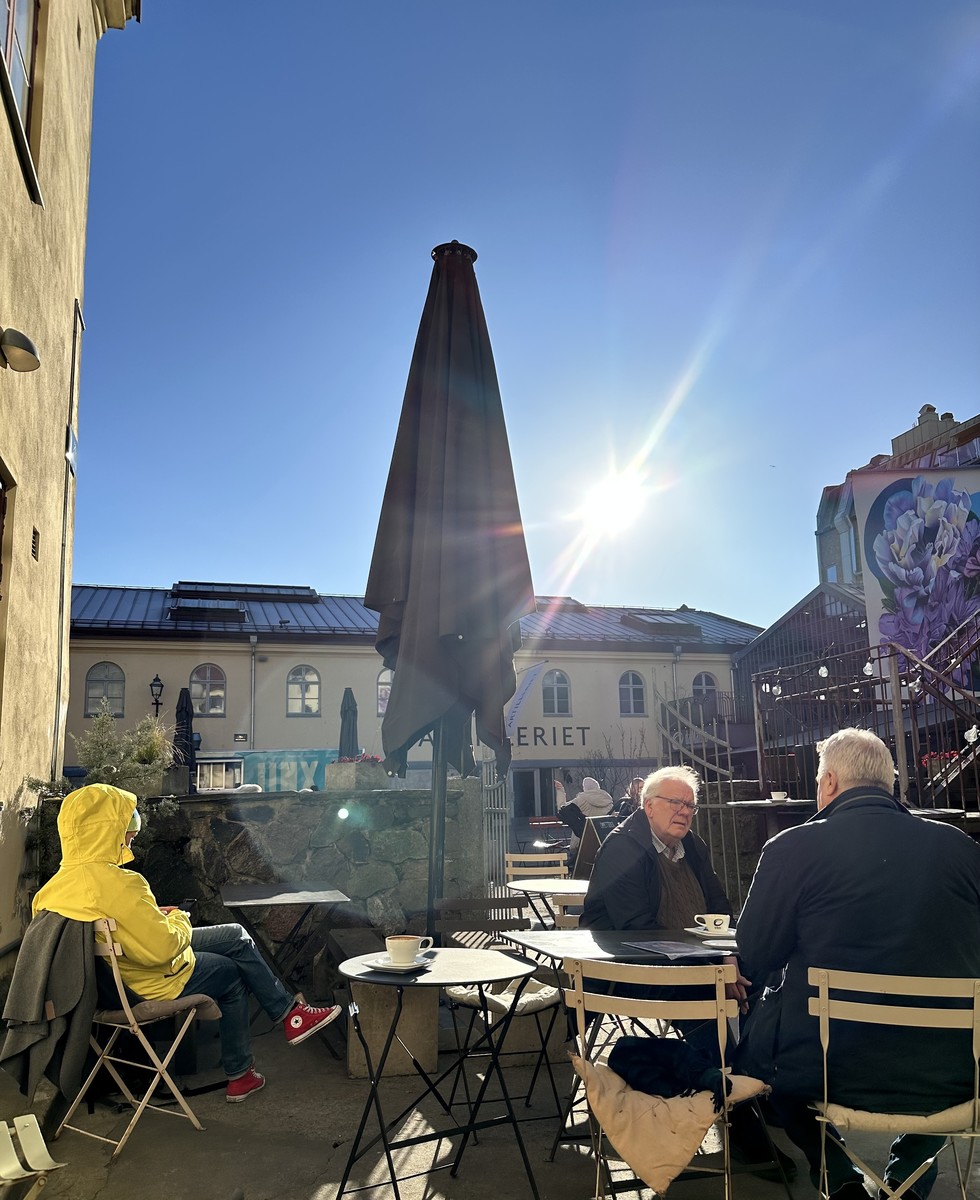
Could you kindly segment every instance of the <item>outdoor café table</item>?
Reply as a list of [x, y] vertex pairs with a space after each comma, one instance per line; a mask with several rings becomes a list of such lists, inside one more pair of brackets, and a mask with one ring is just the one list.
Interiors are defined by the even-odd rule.
[[[545, 924], [549, 922], [554, 923], [555, 914], [549, 900], [550, 896], [580, 897], [584, 900], [588, 890], [588, 879], [554, 877], [532, 877], [515, 879], [507, 883], [508, 889], [525, 894], [531, 907], [537, 918]], [[538, 908], [535, 898], [543, 907]]]
[[[238, 920], [259, 947], [263, 949], [269, 966], [290, 993], [295, 990], [290, 978], [290, 971], [298, 958], [297, 934], [314, 907], [319, 904], [333, 904], [350, 902], [348, 896], [327, 884], [305, 881], [296, 884], [284, 883], [232, 885], [221, 887], [220, 892], [222, 902], [226, 908], [237, 910]], [[302, 906], [302, 910], [282, 941], [278, 951], [266, 947], [249, 915], [249, 909], [256, 907], [276, 907], [285, 905]], [[321, 1039], [336, 1059], [339, 1055], [327, 1036], [327, 1030], [322, 1030]]]
[[[380, 1141], [383, 1146], [395, 1200], [399, 1200], [398, 1181], [392, 1156], [393, 1150], [462, 1135], [449, 1173], [456, 1175], [471, 1133], [501, 1124], [510, 1125], [522, 1157], [532, 1195], [540, 1200], [530, 1163], [499, 1062], [499, 1058], [519, 997], [536, 966], [526, 959], [500, 951], [446, 948], [429, 950], [424, 956], [429, 965], [414, 973], [395, 973], [372, 966], [379, 957], [369, 953], [341, 962], [339, 971], [352, 981], [394, 988], [397, 1000], [381, 1052], [375, 1063], [361, 1028], [356, 1003], [349, 1006], [353, 1025], [364, 1052], [370, 1085], [359, 1124], [337, 1194], [337, 1200], [346, 1192], [386, 1185], [370, 1184], [347, 1188], [354, 1164]], [[478, 987], [487, 1031], [433, 1079], [406, 1046], [414, 1068], [425, 1087], [395, 1118], [386, 1121], [379, 1092], [390, 1050], [397, 1036], [405, 991], [420, 988], [441, 988], [466, 985]], [[489, 1049], [489, 1063], [464, 1123], [456, 1121], [450, 1104], [441, 1093], [439, 1087], [477, 1047]], [[441, 1129], [415, 1136], [392, 1139], [390, 1135], [430, 1094], [442, 1109], [448, 1123]], [[510, 1010], [493, 1024], [490, 1020], [483, 991], [488, 985], [520, 979]], [[480, 1119], [480, 1112], [491, 1077], [496, 1075], [507, 1114]], [[373, 1109], [379, 1132], [368, 1141], [364, 1141], [366, 1127]], [[400, 1177], [402, 1181], [420, 1174], [429, 1174], [428, 1170]]]

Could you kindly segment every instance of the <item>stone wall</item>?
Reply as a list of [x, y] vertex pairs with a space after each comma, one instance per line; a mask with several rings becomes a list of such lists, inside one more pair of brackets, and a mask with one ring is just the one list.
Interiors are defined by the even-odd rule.
[[[180, 798], [179, 802], [147, 803], [147, 818], [134, 846], [136, 867], [148, 880], [160, 904], [178, 904], [187, 897], [197, 899], [191, 913], [195, 925], [237, 921], [237, 914], [221, 905], [222, 885], [289, 881], [326, 883], [350, 897], [350, 903], [318, 907], [308, 922], [295, 972], [308, 979], [313, 959], [331, 927], [374, 926], [386, 932], [425, 932], [431, 795], [428, 791], [387, 790], [298, 793], [228, 793]], [[478, 779], [450, 780], [446, 806], [445, 895], [455, 897], [484, 895], [482, 795]], [[250, 909], [250, 916], [271, 943], [279, 943], [302, 911], [296, 906]], [[59, 855], [55, 824], [60, 801], [49, 800], [44, 803], [41, 880], [57, 869]]]

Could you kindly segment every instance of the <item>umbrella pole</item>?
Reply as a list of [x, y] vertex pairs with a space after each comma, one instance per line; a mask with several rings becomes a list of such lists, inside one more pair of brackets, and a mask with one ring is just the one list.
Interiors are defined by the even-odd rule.
[[430, 828], [427, 909], [427, 932], [435, 937], [436, 900], [443, 897], [444, 877], [446, 804], [448, 767], [443, 718], [439, 719], [433, 731], [432, 788]]

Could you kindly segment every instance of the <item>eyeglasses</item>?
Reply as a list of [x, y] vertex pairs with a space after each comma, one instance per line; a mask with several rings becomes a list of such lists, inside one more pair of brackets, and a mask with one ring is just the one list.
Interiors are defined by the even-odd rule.
[[665, 800], [675, 812], [689, 812], [692, 816], [697, 813], [699, 807], [697, 803], [655, 794], [650, 798]]

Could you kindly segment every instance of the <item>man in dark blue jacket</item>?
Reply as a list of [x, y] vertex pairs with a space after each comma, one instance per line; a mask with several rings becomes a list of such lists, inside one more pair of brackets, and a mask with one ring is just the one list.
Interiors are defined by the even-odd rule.
[[[807, 1155], [815, 1184], [820, 1161], [819, 1125], [807, 1103], [822, 1096], [822, 1061], [817, 1018], [808, 1015], [808, 967], [911, 976], [980, 977], [980, 845], [955, 828], [915, 816], [892, 797], [894, 766], [888, 747], [867, 730], [841, 730], [818, 746], [817, 814], [806, 823], [781, 833], [765, 845], [738, 926], [739, 953], [749, 977], [757, 981], [785, 968], [774, 1054], [774, 1105], [783, 1117], [787, 1133]], [[834, 1028], [830, 1068], [831, 1100], [849, 1107], [881, 1112], [926, 1114], [972, 1098], [973, 1075], [969, 1042], [960, 1031], [912, 1031], [881, 1028], [871, 1038], [866, 1027], [841, 1025]], [[939, 1150], [945, 1139], [905, 1134], [894, 1141], [884, 1181], [902, 1180]], [[867, 1200], [862, 1177], [844, 1153], [827, 1142], [831, 1200]], [[925, 1200], [938, 1172], [934, 1163], [905, 1196]], [[746, 1036], [751, 1044], [751, 1015]]]

